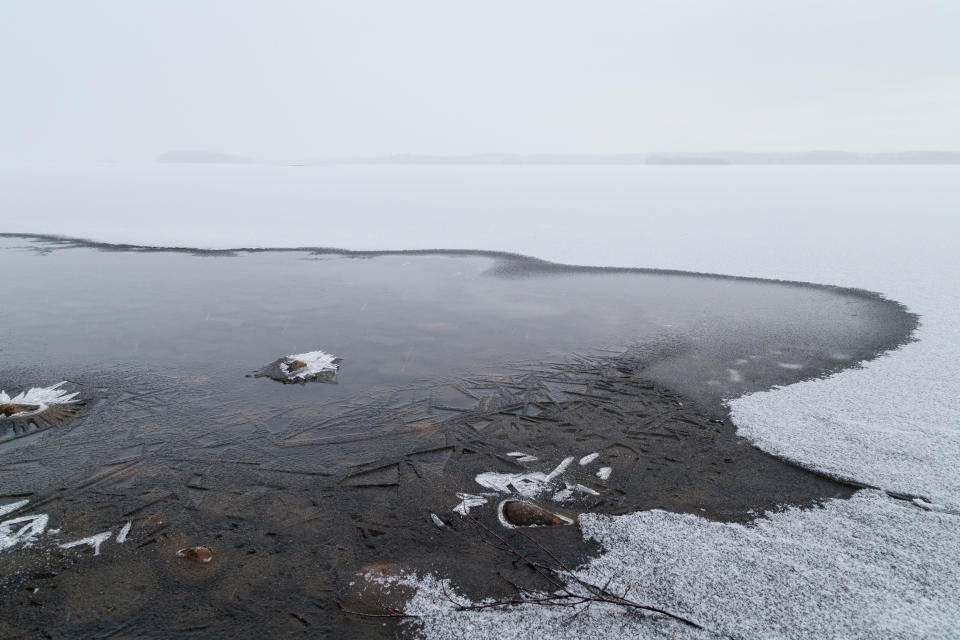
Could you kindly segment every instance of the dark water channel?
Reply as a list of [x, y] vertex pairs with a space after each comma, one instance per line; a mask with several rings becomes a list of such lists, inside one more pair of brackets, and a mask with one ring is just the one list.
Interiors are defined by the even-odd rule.
[[[564, 267], [516, 256], [446, 252], [363, 254], [319, 251], [187, 252], [113, 248], [36, 238], [0, 237], [0, 388], [11, 393], [64, 381], [86, 401], [75, 419], [44, 429], [0, 419], [0, 506], [29, 500], [0, 521], [43, 513], [49, 523], [31, 542], [0, 550], [0, 637], [384, 637], [404, 630], [341, 613], [337, 601], [367, 606], [351, 584], [362, 569], [430, 571], [448, 576], [469, 596], [499, 595], [505, 589], [496, 572], [523, 572], [480, 541], [473, 526], [453, 511], [461, 494], [497, 493], [476, 483], [478, 473], [548, 473], [569, 456], [576, 460], [556, 476], [557, 488], [583, 486], [564, 497], [551, 490], [535, 499], [565, 514], [661, 508], [744, 522], [766, 509], [848, 495], [851, 489], [770, 458], [736, 436], [722, 400], [851, 367], [907, 340], [916, 319], [896, 304], [863, 292], [788, 283], [671, 273]], [[345, 358], [335, 384], [286, 385], [245, 375], [281, 356], [318, 348]], [[529, 530], [574, 565], [595, 552], [572, 526]], [[213, 548], [214, 561], [202, 566], [176, 556], [176, 550], [196, 544]], [[490, 495], [470, 514], [496, 529], [498, 496]], [[93, 544], [63, 549], [60, 544], [110, 531], [95, 556]], [[116, 538], [128, 522], [126, 542]], [[514, 451], [537, 459], [521, 462]]]

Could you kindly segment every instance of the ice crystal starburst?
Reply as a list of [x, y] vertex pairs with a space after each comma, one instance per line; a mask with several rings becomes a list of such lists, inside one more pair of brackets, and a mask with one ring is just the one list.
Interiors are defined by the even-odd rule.
[[31, 422], [38, 422], [50, 423], [68, 418], [75, 414], [81, 402], [77, 397], [79, 392], [69, 392], [61, 388], [67, 382], [64, 381], [48, 387], [33, 387], [12, 397], [4, 391], [0, 389], [0, 419], [27, 420]]

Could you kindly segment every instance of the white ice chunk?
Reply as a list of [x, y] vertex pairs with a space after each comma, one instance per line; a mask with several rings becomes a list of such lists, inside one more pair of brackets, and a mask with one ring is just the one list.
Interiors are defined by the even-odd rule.
[[612, 467], [602, 467], [597, 471], [596, 476], [602, 480], [608, 480], [612, 473]]
[[576, 459], [572, 456], [566, 458], [549, 474], [547, 476], [545, 481], [548, 482], [552, 481], [553, 479], [563, 473], [567, 468], [567, 467]]
[[116, 541], [119, 544], [123, 544], [126, 540], [132, 525], [132, 522], [127, 522], [121, 529], [117, 536]]
[[0, 552], [19, 544], [26, 546], [31, 546], [38, 536], [45, 532], [49, 519], [48, 514], [34, 514], [11, 519], [0, 523]]
[[469, 512], [472, 507], [479, 506], [487, 503], [487, 499], [481, 496], [464, 493], [457, 493], [457, 497], [460, 499], [460, 503], [453, 508], [454, 511], [464, 516], [468, 515]]
[[581, 484], [576, 484], [573, 488], [574, 490], [589, 494], [595, 496], [600, 494], [593, 489]]
[[541, 472], [521, 473], [517, 474], [490, 472], [486, 472], [477, 475], [474, 480], [482, 486], [500, 493], [508, 493], [515, 492], [526, 497], [533, 497], [539, 494], [548, 487], [551, 478]]
[[517, 462], [530, 462], [538, 460], [538, 458], [534, 456], [524, 453], [525, 452], [514, 451], [506, 454], [506, 455], [517, 459]]
[[599, 457], [599, 453], [595, 452], [584, 456], [579, 460], [579, 465], [582, 466], [589, 464], [595, 460]]
[[29, 503], [29, 500], [26, 499], [4, 505], [0, 505], [0, 517], [17, 510]]
[[95, 556], [100, 554], [100, 548], [101, 544], [110, 538], [113, 533], [109, 531], [105, 531], [85, 538], [58, 545], [62, 548], [67, 549], [83, 545], [88, 545], [94, 549], [94, 554]]

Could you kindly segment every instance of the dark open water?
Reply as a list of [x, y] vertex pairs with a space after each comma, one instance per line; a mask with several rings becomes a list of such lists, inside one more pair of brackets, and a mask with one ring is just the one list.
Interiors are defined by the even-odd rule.
[[[564, 457], [600, 453], [595, 463], [571, 465], [557, 480], [590, 488], [561, 503], [550, 491], [537, 500], [572, 516], [587, 510], [613, 513], [661, 507], [724, 520], [748, 520], [765, 509], [849, 494], [851, 489], [774, 460], [735, 435], [722, 400], [851, 367], [907, 340], [916, 320], [898, 305], [867, 293], [805, 285], [687, 274], [565, 267], [509, 255], [441, 252], [362, 254], [324, 251], [200, 252], [118, 250], [79, 243], [0, 237], [0, 271], [5, 285], [0, 313], [0, 388], [11, 392], [64, 380], [87, 401], [77, 419], [45, 430], [0, 421], [0, 505], [30, 500], [3, 519], [46, 513], [50, 524], [32, 543], [0, 551], [0, 637], [67, 637], [256, 637], [324, 634], [345, 637], [393, 635], [397, 629], [343, 615], [335, 602], [364, 606], [351, 583], [364, 567], [434, 571], [448, 575], [473, 597], [503, 592], [495, 573], [520, 571], [480, 542], [471, 525], [453, 512], [457, 492], [482, 493], [474, 478], [481, 472], [550, 472]], [[336, 384], [283, 385], [245, 375], [280, 356], [323, 348], [345, 359]], [[571, 527], [530, 530], [573, 564], [594, 552]], [[178, 548], [210, 545], [215, 561], [201, 567], [175, 556]], [[89, 546], [61, 549], [58, 544], [110, 531], [97, 556]], [[490, 527], [499, 527], [491, 498], [471, 513]], [[505, 454], [522, 450], [538, 460], [521, 464]], [[129, 540], [119, 545], [115, 536], [130, 522]], [[608, 481], [594, 473], [603, 465], [613, 469]], [[448, 525], [438, 529], [431, 512]]]

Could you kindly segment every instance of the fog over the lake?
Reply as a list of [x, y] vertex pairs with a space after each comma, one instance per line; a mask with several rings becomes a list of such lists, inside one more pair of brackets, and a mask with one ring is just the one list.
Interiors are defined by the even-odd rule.
[[960, 3], [930, 0], [857, 2], [681, 1], [408, 2], [88, 1], [5, 0], [0, 7], [0, 71], [4, 97], [0, 104], [0, 164], [145, 162], [170, 149], [201, 149], [234, 153], [265, 160], [296, 161], [400, 153], [467, 154], [507, 151], [525, 153], [621, 153], [635, 151], [673, 151], [846, 149], [860, 151], [960, 148]]

